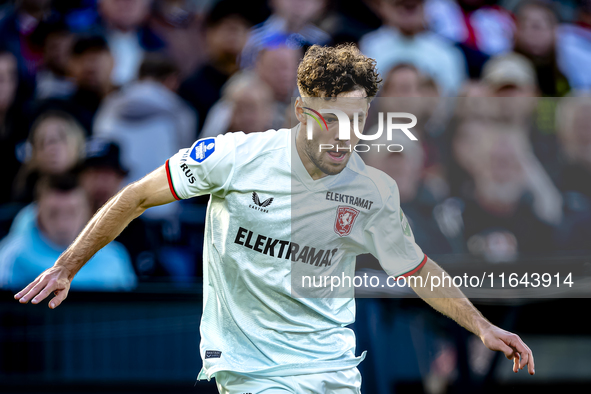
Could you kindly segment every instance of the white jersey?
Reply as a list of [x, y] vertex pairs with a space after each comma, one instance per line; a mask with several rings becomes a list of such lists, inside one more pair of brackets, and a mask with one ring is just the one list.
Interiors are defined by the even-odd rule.
[[294, 276], [309, 275], [354, 275], [356, 255], [372, 252], [389, 275], [398, 276], [414, 273], [427, 259], [417, 245], [399, 206], [399, 194], [395, 182], [383, 172], [365, 165], [356, 153], [352, 155], [345, 169], [337, 175], [313, 180], [305, 169], [296, 151], [295, 139], [298, 128], [247, 134], [237, 132], [199, 140], [191, 148], [182, 150], [167, 161], [166, 166], [170, 187], [176, 199], [183, 199], [211, 193], [205, 224], [203, 313], [200, 330], [202, 339], [200, 349], [204, 365], [197, 379], [209, 379], [218, 371], [224, 370], [268, 376], [308, 374], [340, 370], [357, 366], [366, 354], [356, 357], [354, 332], [346, 326], [355, 321], [355, 304], [352, 291], [338, 299], [325, 291], [320, 298], [303, 288], [293, 288]]

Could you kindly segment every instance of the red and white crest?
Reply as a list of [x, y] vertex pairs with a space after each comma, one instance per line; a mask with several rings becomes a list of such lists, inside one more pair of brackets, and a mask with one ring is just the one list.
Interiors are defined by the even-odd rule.
[[337, 213], [334, 226], [335, 231], [340, 237], [345, 236], [350, 234], [355, 221], [360, 211], [354, 208], [347, 206], [339, 206], [337, 209]]

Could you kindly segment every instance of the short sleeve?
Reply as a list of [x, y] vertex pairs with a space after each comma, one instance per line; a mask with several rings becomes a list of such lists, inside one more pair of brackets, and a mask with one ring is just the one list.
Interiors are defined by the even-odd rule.
[[189, 149], [183, 149], [169, 159], [165, 164], [169, 186], [173, 195], [177, 200], [184, 199], [206, 194], [225, 194], [232, 176], [235, 160], [236, 139], [233, 132], [219, 136], [197, 140]]
[[375, 257], [387, 274], [394, 277], [409, 276], [415, 273], [426, 263], [427, 257], [416, 243], [408, 221], [400, 207], [398, 190], [396, 186], [390, 188], [390, 193], [381, 209], [375, 213], [365, 227], [365, 240], [367, 251]]

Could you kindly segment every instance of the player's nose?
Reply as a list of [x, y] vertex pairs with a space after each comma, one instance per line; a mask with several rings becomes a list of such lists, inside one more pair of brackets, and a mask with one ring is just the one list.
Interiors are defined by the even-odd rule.
[[335, 137], [335, 141], [341, 146], [344, 146], [349, 147], [351, 144], [351, 140], [349, 139], [343, 139], [339, 138], [339, 137], [338, 133]]

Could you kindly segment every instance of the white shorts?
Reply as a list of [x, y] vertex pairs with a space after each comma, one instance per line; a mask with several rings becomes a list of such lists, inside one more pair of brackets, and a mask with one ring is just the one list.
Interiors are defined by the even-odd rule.
[[304, 394], [324, 394], [328, 393], [335, 394], [360, 394], [361, 382], [361, 375], [356, 367], [348, 369], [324, 373], [299, 375], [276, 377], [263, 377], [226, 371], [220, 371], [215, 374], [216, 383], [220, 394]]

